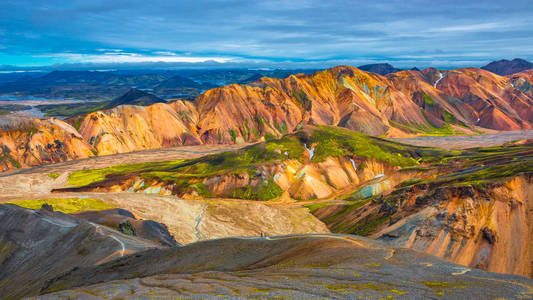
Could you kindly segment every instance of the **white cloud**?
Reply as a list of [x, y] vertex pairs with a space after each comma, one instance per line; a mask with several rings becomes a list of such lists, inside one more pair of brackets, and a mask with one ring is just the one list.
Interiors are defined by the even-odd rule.
[[37, 57], [47, 57], [62, 61], [64, 63], [133, 63], [156, 62], [179, 63], [196, 63], [209, 61], [213, 61], [221, 63], [228, 62], [232, 60], [231, 58], [210, 56], [179, 56], [173, 53], [172, 55], [146, 55], [135, 53], [127, 53], [119, 52], [117, 53], [107, 52], [103, 54], [90, 54], [68, 53], [58, 53], [39, 55], [34, 56]]
[[472, 24], [453, 26], [445, 26], [428, 29], [427, 32], [468, 32], [485, 31], [500, 30], [508, 27], [510, 25], [508, 24], [493, 22], [489, 22], [491, 23]]

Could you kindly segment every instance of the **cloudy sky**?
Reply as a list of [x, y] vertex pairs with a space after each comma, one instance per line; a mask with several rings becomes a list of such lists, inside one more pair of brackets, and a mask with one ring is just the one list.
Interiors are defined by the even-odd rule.
[[412, 0], [364, 1], [315, 0], [262, 1], [210, 0], [104, 0], [65, 0], [2, 0], [0, 15], [0, 65], [20, 67], [37, 66], [185, 66], [189, 65], [263, 67], [327, 67], [340, 64], [357, 65], [378, 62], [388, 62], [398, 67], [446, 67], [479, 66], [496, 59], [521, 57], [533, 61], [533, 1], [460, 0], [430, 1]]

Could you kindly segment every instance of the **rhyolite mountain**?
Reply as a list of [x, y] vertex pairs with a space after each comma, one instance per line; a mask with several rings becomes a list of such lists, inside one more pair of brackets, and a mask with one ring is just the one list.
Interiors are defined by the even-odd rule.
[[523, 59], [517, 58], [511, 60], [502, 59], [498, 61], [494, 61], [481, 68], [503, 76], [505, 75], [509, 75], [521, 72], [526, 70], [533, 69], [533, 63]]
[[[107, 154], [181, 145], [252, 142], [293, 132], [305, 124], [333, 125], [375, 136], [398, 137], [422, 134], [474, 134], [489, 130], [510, 130], [531, 129], [533, 120], [533, 97], [531, 89], [531, 76], [525, 73], [520, 76], [500, 76], [482, 69], [468, 68], [444, 71], [430, 68], [422, 71], [402, 71], [383, 76], [362, 71], [351, 66], [340, 66], [311, 74], [291, 75], [283, 79], [263, 77], [256, 81], [245, 85], [234, 84], [211, 89], [198, 96], [193, 102], [180, 100], [169, 103], [159, 103], [149, 106], [122, 106], [96, 111], [69, 121], [97, 154]], [[42, 154], [26, 153], [33, 158]], [[9, 157], [8, 151], [4, 151], [4, 156]], [[143, 92], [129, 92], [136, 95]]]
[[402, 70], [396, 68], [391, 65], [387, 63], [379, 63], [375, 64], [369, 64], [356, 67], [361, 70], [378, 74], [382, 75], [386, 75], [388, 74], [397, 72]]

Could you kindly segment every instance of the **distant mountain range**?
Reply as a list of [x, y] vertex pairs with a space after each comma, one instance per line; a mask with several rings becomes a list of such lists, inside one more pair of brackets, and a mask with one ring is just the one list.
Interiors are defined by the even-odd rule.
[[[502, 76], [509, 75], [521, 72], [526, 70], [533, 69], [533, 63], [523, 59], [517, 58], [511, 60], [507, 60], [505, 59], [497, 61], [494, 61], [480, 68], [489, 71]], [[375, 64], [370, 64], [359, 66], [358, 68], [365, 71], [374, 73], [384, 75], [401, 71], [403, 70], [396, 68], [390, 64], [386, 63], [377, 63]], [[410, 70], [419, 71], [419, 69], [415, 67]]]
[[167, 102], [149, 93], [133, 88], [125, 94], [113, 100], [106, 105], [106, 109], [115, 107], [121, 105], [133, 105], [146, 106], [151, 105], [157, 103], [162, 103]]
[[117, 97], [125, 93], [131, 88], [147, 90], [161, 97], [168, 98], [191, 98], [195, 97], [207, 89], [227, 84], [240, 83], [264, 76], [275, 78], [283, 78], [291, 74], [304, 73], [311, 73], [315, 70], [177, 70], [132, 70], [127, 71], [55, 71], [48, 73], [37, 72], [33, 73], [14, 73], [0, 74], [0, 95], [29, 96], [47, 98], [54, 98], [103, 100]]
[[46, 114], [51, 116], [70, 117], [81, 115], [100, 110], [113, 108], [120, 105], [131, 105], [146, 106], [158, 103], [166, 102], [166, 101], [152, 94], [133, 88], [132, 88], [123, 95], [116, 98], [110, 101], [73, 103], [69, 104], [56, 104], [38, 105], [37, 108]]
[[[180, 98], [187, 98], [192, 99], [208, 89], [229, 84], [250, 84], [263, 77], [276, 78], [284, 78], [290, 75], [302, 74], [312, 74], [318, 70], [223, 70], [140, 70], [118, 71], [55, 71], [48, 73], [35, 72], [31, 73], [14, 73], [0, 74], [0, 95], [21, 96], [28, 96], [49, 98], [106, 100], [121, 96], [131, 88], [135, 88], [148, 91], [163, 99]], [[506, 75], [518, 73], [533, 68], [533, 63], [518, 58], [511, 60], [503, 60], [492, 62], [481, 68], [499, 75]], [[359, 66], [360, 70], [382, 75], [386, 75], [403, 71], [388, 63], [378, 63]], [[419, 71], [416, 67], [410, 70]]]

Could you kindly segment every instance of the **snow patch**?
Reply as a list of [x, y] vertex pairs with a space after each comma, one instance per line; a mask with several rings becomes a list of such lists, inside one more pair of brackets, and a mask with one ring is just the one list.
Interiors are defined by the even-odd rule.
[[281, 174], [275, 174], [273, 178], [273, 179], [275, 182], [279, 179], [280, 175]]
[[357, 172], [357, 168], [353, 159], [350, 159], [350, 161], [355, 172]]
[[311, 160], [313, 158], [315, 150], [316, 147], [314, 147], [310, 149], [307, 146], [307, 144], [304, 144], [304, 146], [310, 157], [309, 159]]
[[437, 84], [445, 77], [444, 74], [439, 72], [439, 79], [436, 79], [438, 80], [434, 83], [434, 87], [437, 88]]

